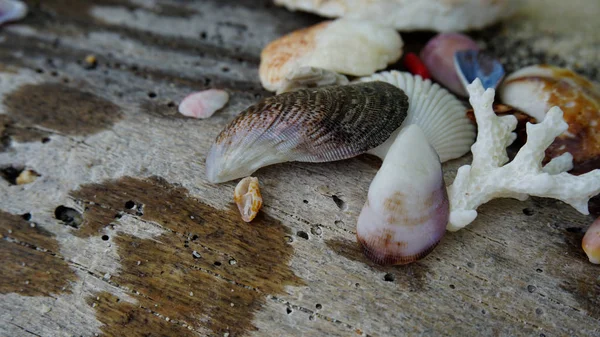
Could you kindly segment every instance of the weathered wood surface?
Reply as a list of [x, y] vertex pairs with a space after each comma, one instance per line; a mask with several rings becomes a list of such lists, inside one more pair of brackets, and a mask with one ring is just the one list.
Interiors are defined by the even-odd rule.
[[[267, 94], [260, 87], [257, 74], [260, 49], [271, 40], [294, 29], [317, 22], [320, 18], [273, 7], [269, 1], [184, 1], [119, 0], [84, 1], [48, 0], [30, 2], [31, 14], [23, 21], [0, 30], [0, 166], [4, 179], [0, 179], [0, 274], [0, 336], [241, 336], [348, 336], [453, 335], [600, 336], [600, 267], [589, 264], [579, 245], [584, 231], [593, 219], [559, 202], [534, 198], [524, 202], [498, 199], [480, 208], [479, 218], [465, 230], [448, 234], [435, 251], [421, 262], [402, 267], [378, 267], [364, 259], [355, 241], [355, 222], [379, 162], [366, 156], [342, 162], [316, 165], [296, 163], [274, 166], [258, 171], [266, 207], [253, 224], [243, 223], [232, 205], [233, 182], [215, 186], [204, 181], [204, 158], [211, 142], [224, 124], [243, 108]], [[503, 57], [509, 69], [541, 61], [568, 66], [598, 80], [600, 40], [597, 21], [600, 7], [595, 1], [548, 2], [531, 0], [530, 9], [508, 23], [474, 34]], [[227, 109], [204, 121], [183, 118], [176, 113], [177, 104], [188, 92], [209, 87], [224, 88], [232, 94]], [[25, 167], [41, 175], [31, 184], [14, 185], [14, 174]], [[469, 156], [444, 165], [447, 182], [451, 182], [457, 167], [470, 161]], [[432, 34], [404, 34], [409, 44], [420, 44]], [[87, 70], [83, 60], [87, 54], [97, 55], [98, 67]]]

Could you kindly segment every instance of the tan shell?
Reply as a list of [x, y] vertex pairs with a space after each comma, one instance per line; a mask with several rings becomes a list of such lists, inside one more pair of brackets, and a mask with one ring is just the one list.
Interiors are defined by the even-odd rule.
[[288, 74], [300, 67], [315, 67], [343, 74], [358, 76], [369, 75], [380, 69], [384, 69], [387, 65], [395, 62], [401, 57], [403, 44], [399, 35], [393, 28], [381, 26], [376, 23], [356, 20], [326, 21], [310, 27], [295, 31], [272, 42], [262, 51], [259, 72], [261, 83], [268, 90], [277, 92]]
[[402, 31], [425, 30], [431, 30], [443, 32], [456, 31], [463, 31], [482, 28], [490, 25], [514, 13], [525, 1], [517, 0], [368, 0], [275, 0], [276, 4], [284, 6], [291, 10], [300, 10], [315, 13], [325, 17], [340, 17], [367, 20], [390, 26]]
[[246, 177], [239, 182], [234, 191], [234, 201], [236, 204], [244, 221], [249, 222], [255, 218], [262, 206], [263, 200], [260, 191], [258, 178], [252, 177]]
[[508, 76], [500, 90], [502, 102], [517, 108], [540, 121], [544, 119], [546, 113], [552, 106], [559, 106], [564, 113], [564, 120], [569, 124], [569, 129], [555, 140], [546, 151], [546, 162], [566, 152], [572, 153], [574, 168], [570, 173], [579, 174], [584, 173], [600, 167], [600, 87], [596, 84], [577, 74], [567, 69], [538, 65], [524, 68]]
[[600, 218], [597, 218], [588, 229], [582, 241], [582, 247], [588, 257], [590, 262], [596, 264], [600, 264]]

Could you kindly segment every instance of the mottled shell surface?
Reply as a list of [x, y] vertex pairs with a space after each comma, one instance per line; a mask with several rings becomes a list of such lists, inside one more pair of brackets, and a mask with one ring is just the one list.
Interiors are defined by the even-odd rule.
[[356, 18], [378, 22], [395, 28], [402, 31], [423, 30], [448, 31], [462, 31], [472, 29], [478, 29], [490, 25], [511, 14], [525, 2], [520, 0], [387, 0], [275, 0], [276, 4], [284, 6], [291, 10], [301, 10], [318, 14], [327, 17], [335, 17]]
[[449, 215], [449, 203], [440, 162], [435, 150], [430, 146], [424, 133], [419, 127], [413, 124], [403, 128], [392, 146], [381, 167], [370, 186], [367, 200], [358, 219], [357, 226], [357, 238], [363, 248], [365, 255], [376, 263], [385, 265], [410, 263], [424, 257], [434, 249], [445, 233]]
[[[475, 138], [475, 128], [466, 116], [464, 105], [453, 95], [443, 88], [429, 80], [424, 80], [419, 76], [415, 76], [407, 72], [387, 71], [358, 79], [362, 82], [379, 81], [389, 83], [401, 89], [407, 94], [409, 102], [408, 115], [403, 125], [414, 124], [419, 126], [427, 136], [429, 142], [437, 152], [442, 162], [459, 157], [469, 152]], [[399, 131], [398, 129], [388, 141], [370, 152], [383, 159]]]
[[236, 204], [241, 215], [243, 221], [248, 222], [252, 221], [255, 218], [262, 206], [263, 200], [260, 191], [258, 178], [254, 177], [246, 177], [239, 182], [234, 191], [234, 201]]
[[507, 77], [500, 89], [500, 96], [503, 103], [515, 107], [540, 121], [544, 119], [547, 111], [554, 106], [559, 106], [564, 113], [563, 117], [569, 126], [568, 130], [557, 138], [546, 150], [546, 161], [567, 152], [573, 155], [574, 168], [571, 173], [579, 174], [587, 172], [600, 167], [600, 87], [587, 79], [567, 69], [541, 65], [537, 65], [524, 68]]
[[206, 163], [208, 181], [217, 183], [247, 176], [260, 168], [268, 165], [290, 161], [323, 162], [345, 159], [361, 154], [384, 143], [405, 119], [409, 100], [402, 90], [387, 83], [379, 82], [371, 82], [340, 86], [335, 86], [313, 89], [305, 89], [270, 97], [248, 108], [232, 121], [217, 137], [211, 148]]
[[358, 76], [368, 75], [397, 61], [401, 57], [403, 44], [399, 34], [392, 28], [380, 25], [375, 21], [366, 21], [341, 19], [333, 21], [326, 21], [313, 26], [295, 31], [268, 44], [262, 52], [259, 70], [259, 77], [264, 88], [271, 91], [279, 91], [287, 75], [300, 67], [315, 67], [343, 74]]

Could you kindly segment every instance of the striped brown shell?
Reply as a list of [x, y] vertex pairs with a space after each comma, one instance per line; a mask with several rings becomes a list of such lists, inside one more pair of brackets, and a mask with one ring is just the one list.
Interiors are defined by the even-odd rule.
[[386, 141], [405, 119], [408, 108], [408, 99], [405, 93], [395, 86], [382, 82], [369, 82], [342, 86], [335, 86], [295, 91], [267, 98], [247, 109], [226, 126], [216, 139], [209, 152], [206, 165], [208, 180], [212, 182], [222, 182], [250, 175], [259, 168], [272, 164], [290, 161], [317, 162], [335, 161], [356, 156], [376, 147]]

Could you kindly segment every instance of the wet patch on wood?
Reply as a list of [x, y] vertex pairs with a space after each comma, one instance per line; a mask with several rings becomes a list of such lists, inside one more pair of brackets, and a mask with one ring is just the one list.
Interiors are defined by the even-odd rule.
[[32, 128], [22, 127], [15, 123], [15, 121], [7, 115], [3, 114], [0, 114], [0, 152], [7, 151], [10, 147], [12, 142], [14, 141], [22, 143], [48, 140], [49, 133], [44, 131]]
[[60, 84], [49, 83], [35, 85], [31, 84], [22, 86], [5, 97], [4, 102], [10, 116], [14, 121], [24, 126], [46, 128], [70, 135], [84, 135], [93, 134], [109, 128], [116, 122], [122, 118], [122, 112], [118, 106], [96, 95]]
[[427, 276], [429, 269], [426, 265], [419, 263], [414, 263], [402, 266], [382, 266], [377, 264], [366, 258], [362, 251], [360, 244], [342, 239], [326, 240], [326, 245], [334, 252], [350, 260], [364, 264], [373, 270], [386, 273], [385, 278], [386, 281], [395, 281], [402, 290], [412, 292], [425, 290], [427, 286]]
[[54, 238], [52, 234], [35, 223], [25, 220], [23, 216], [0, 211], [0, 233], [2, 237], [0, 244], [0, 259], [2, 263], [2, 277], [0, 277], [0, 294], [15, 293], [26, 296], [47, 296], [60, 293], [70, 292], [69, 284], [77, 278], [66, 262], [55, 253], [59, 250], [58, 243]]
[[[112, 239], [122, 260], [119, 274], [111, 277], [112, 281], [133, 291], [139, 303], [134, 307], [130, 304], [108, 300], [102, 302], [97, 313], [98, 320], [104, 323], [103, 331], [108, 335], [118, 334], [131, 336], [160, 335], [180, 335], [182, 324], [200, 331], [208, 329], [220, 335], [227, 333], [234, 336], [256, 329], [252, 324], [254, 313], [261, 308], [267, 295], [283, 294], [286, 285], [299, 286], [305, 283], [287, 266], [294, 250], [284, 239], [291, 232], [278, 221], [260, 213], [251, 225], [242, 221], [234, 204], [227, 210], [215, 209], [189, 196], [186, 189], [172, 185], [160, 178], [140, 179], [125, 177], [115, 181], [86, 185], [70, 195], [86, 204], [81, 227], [75, 232], [80, 236], [100, 236], [106, 226], [114, 228], [119, 234]], [[164, 233], [153, 239], [143, 239], [119, 232], [119, 217], [126, 213], [135, 216], [141, 220], [158, 224]], [[155, 314], [176, 321], [181, 324], [166, 324], [156, 322]]]

